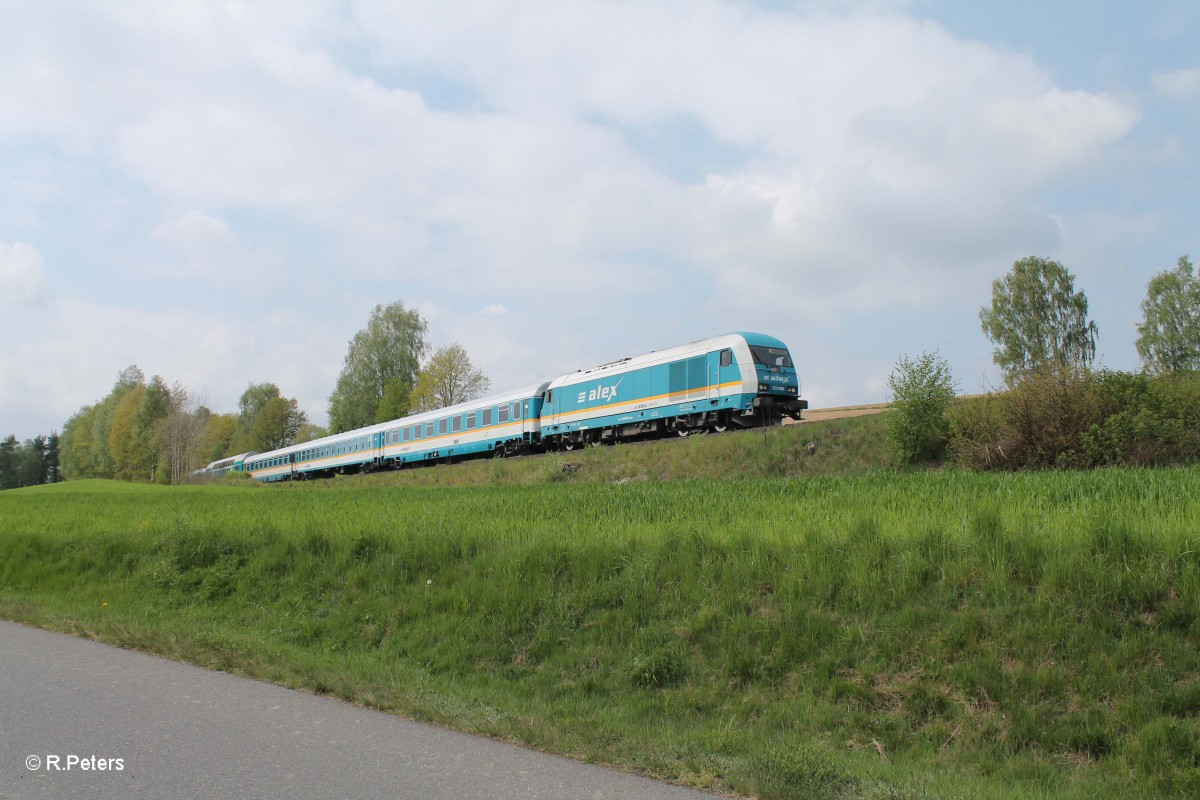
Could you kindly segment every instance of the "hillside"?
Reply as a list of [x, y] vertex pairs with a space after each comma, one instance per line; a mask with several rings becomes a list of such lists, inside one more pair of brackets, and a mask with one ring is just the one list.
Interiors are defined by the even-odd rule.
[[714, 790], [770, 798], [966, 799], [993, 798], [1195, 797], [1200, 788], [1200, 693], [1188, 676], [1200, 675], [1200, 559], [1193, 541], [1200, 524], [1200, 467], [980, 474], [947, 470], [896, 472], [876, 468], [880, 419], [861, 419], [557, 455], [307, 483], [165, 487], [86, 480], [0, 494], [0, 616], [344, 698], [350, 701]]

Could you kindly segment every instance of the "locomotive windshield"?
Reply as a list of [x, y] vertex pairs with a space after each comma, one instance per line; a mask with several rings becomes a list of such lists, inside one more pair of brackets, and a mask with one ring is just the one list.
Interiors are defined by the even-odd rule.
[[790, 368], [794, 366], [789, 354], [785, 348], [781, 348], [765, 346], [752, 346], [750, 348], [755, 362], [760, 365], [776, 367], [786, 367]]

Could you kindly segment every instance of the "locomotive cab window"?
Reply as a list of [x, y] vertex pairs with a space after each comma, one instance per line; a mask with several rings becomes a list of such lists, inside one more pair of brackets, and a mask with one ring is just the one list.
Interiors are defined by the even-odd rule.
[[753, 356], [756, 363], [764, 366], [787, 367], [793, 367], [793, 363], [787, 350], [783, 348], [779, 348], [766, 346], [751, 346], [750, 348]]
[[730, 366], [733, 362], [732, 352], [729, 348], [721, 351], [720, 356], [720, 366]]

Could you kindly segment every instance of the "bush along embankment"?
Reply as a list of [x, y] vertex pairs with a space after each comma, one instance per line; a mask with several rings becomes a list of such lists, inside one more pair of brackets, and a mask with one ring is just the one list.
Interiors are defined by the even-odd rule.
[[1045, 369], [1026, 376], [1006, 391], [955, 402], [948, 410], [949, 432], [948, 448], [953, 462], [972, 469], [1087, 468], [1116, 465], [1158, 466], [1200, 461], [1200, 373], [1173, 373], [1155, 377], [1121, 372], [1074, 369]]
[[0, 495], [0, 612], [3, 616], [111, 641], [695, 785], [770, 798], [1195, 797], [1200, 789], [1200, 468], [995, 473], [936, 471], [829, 478], [486, 486], [468, 489], [284, 486], [156, 487], [85, 481]]

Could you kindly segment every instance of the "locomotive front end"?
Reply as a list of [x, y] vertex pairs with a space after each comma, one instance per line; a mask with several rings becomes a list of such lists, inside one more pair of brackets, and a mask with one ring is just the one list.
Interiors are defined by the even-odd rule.
[[799, 397], [800, 387], [797, 372], [791, 356], [784, 342], [760, 334], [756, 336], [746, 336], [753, 361], [757, 380], [757, 393], [754, 403], [756, 409], [770, 419], [778, 419], [786, 416], [797, 420], [801, 418], [802, 411], [808, 407], [808, 402]]

